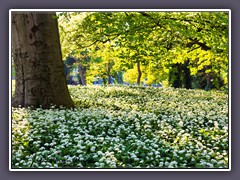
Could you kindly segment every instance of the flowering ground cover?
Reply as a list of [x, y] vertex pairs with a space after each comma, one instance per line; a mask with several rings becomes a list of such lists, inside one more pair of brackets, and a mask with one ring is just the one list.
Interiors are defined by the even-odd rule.
[[69, 86], [70, 93], [77, 107], [70, 109], [52, 107], [51, 109], [45, 110], [40, 108], [33, 110], [26, 108], [12, 108], [12, 167], [15, 168], [228, 168], [228, 157], [229, 153], [228, 138], [228, 95], [223, 92], [217, 91], [190, 90], [180, 89], [146, 87], [134, 86], [127, 87], [121, 86], [110, 86], [106, 87], [100, 86]]

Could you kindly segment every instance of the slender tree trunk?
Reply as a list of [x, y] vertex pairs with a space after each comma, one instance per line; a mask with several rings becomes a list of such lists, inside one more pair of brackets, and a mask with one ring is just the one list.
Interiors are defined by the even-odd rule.
[[109, 61], [108, 63], [108, 73], [107, 71], [108, 79], [108, 84], [111, 84], [111, 65]]
[[206, 80], [207, 86], [206, 84], [205, 90], [210, 90], [211, 88], [211, 77], [209, 73], [207, 73], [206, 76]]
[[81, 84], [81, 85], [85, 86], [86, 84], [86, 67], [81, 66], [83, 65], [78, 65], [78, 71], [80, 76]]
[[137, 84], [140, 85], [142, 73], [140, 66], [140, 62], [137, 62], [137, 67], [138, 75], [137, 80]]
[[111, 77], [112, 76], [108, 75], [108, 84], [111, 84]]
[[118, 79], [118, 83], [121, 84], [123, 84], [123, 76], [121, 71], [118, 71], [117, 75]]
[[190, 70], [188, 66], [189, 66], [189, 60], [188, 60], [184, 63], [183, 67], [184, 65], [183, 69], [184, 73], [184, 84], [186, 89], [191, 89], [192, 87], [192, 81], [191, 74]]
[[20, 105], [26, 107], [30, 106], [37, 107], [49, 108], [51, 104], [59, 106], [62, 105], [68, 107], [73, 107], [73, 102], [69, 94], [64, 73], [64, 70], [61, 53], [57, 20], [52, 17], [56, 14], [55, 13], [49, 12], [12, 12], [12, 51], [16, 73], [16, 83], [15, 94], [13, 99], [12, 106], [16, 107]]
[[182, 84], [181, 77], [182, 69], [181, 64], [177, 63], [172, 65], [172, 69], [170, 74], [170, 78], [168, 79], [170, 79], [170, 83], [172, 83], [173, 87], [176, 88], [180, 88]]

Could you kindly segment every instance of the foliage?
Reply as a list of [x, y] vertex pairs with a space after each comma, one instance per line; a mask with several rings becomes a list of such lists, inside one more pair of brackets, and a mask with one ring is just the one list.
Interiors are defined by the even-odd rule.
[[[66, 13], [59, 17], [60, 31], [63, 54], [68, 54], [72, 52], [76, 52], [76, 56], [81, 51], [87, 48], [91, 54], [95, 54], [97, 49], [101, 49], [97, 54], [104, 61], [91, 63], [92, 75], [90, 72], [91, 79], [99, 72], [98, 76], [105, 76], [102, 72], [105, 66], [101, 68], [110, 58], [115, 62], [112, 68], [126, 72], [134, 67], [136, 63], [140, 62], [142, 67], [145, 71], [142, 79], [149, 78], [148, 83], [168, 80], [174, 65], [178, 63], [183, 64], [187, 61], [190, 61], [188, 66], [192, 77], [197, 76], [209, 76], [214, 83], [213, 87], [219, 89], [224, 86], [227, 87], [228, 61], [228, 12], [80, 12], [71, 13]], [[184, 86], [182, 81], [181, 87]], [[200, 82], [192, 82], [196, 84]]]
[[111, 76], [116, 76], [117, 71], [121, 71], [121, 69], [117, 63], [118, 61], [117, 51], [113, 49], [114, 44], [110, 43], [112, 42], [107, 42], [104, 46], [102, 45], [98, 45], [96, 50], [91, 53], [92, 57], [92, 60], [90, 66], [90, 70], [88, 76], [89, 81], [91, 81], [91, 82], [97, 77], [105, 80], [109, 78]]
[[[126, 82], [132, 84], [136, 84], [137, 74], [137, 65], [135, 65], [133, 69], [129, 69], [125, 72], [123, 76], [124, 80], [124, 82]], [[143, 77], [143, 75], [141, 78], [142, 81]]]
[[219, 91], [212, 91], [157, 88], [150, 87], [132, 86], [128, 87], [122, 86], [69, 86], [70, 93], [77, 107], [69, 109], [61, 108], [58, 109], [53, 106], [48, 110], [39, 109], [12, 108], [12, 166], [15, 168], [228, 168], [228, 155], [229, 151], [228, 142], [228, 99], [227, 94]]

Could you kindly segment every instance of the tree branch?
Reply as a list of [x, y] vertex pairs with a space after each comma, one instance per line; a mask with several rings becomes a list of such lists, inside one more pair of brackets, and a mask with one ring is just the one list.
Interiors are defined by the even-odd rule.
[[195, 44], [199, 45], [203, 51], [204, 50], [207, 51], [207, 50], [211, 50], [211, 48], [210, 47], [205, 44], [207, 43], [198, 42], [200, 41], [196, 39], [198, 38], [191, 39], [193, 38], [188, 38], [193, 42], [191, 42], [186, 45], [187, 47], [191, 47]]

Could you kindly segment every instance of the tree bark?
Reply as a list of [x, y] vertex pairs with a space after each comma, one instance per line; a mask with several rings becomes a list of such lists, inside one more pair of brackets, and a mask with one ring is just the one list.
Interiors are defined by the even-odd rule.
[[84, 67], [80, 64], [79, 66], [78, 64], [78, 70], [81, 83], [80, 84], [84, 86], [86, 85], [86, 67]]
[[108, 69], [107, 73], [108, 79], [108, 84], [111, 84], [111, 65], [109, 61], [108, 63]]
[[177, 64], [172, 64], [172, 67], [170, 71], [169, 78], [169, 83], [172, 84], [173, 87], [176, 88], [180, 88], [182, 85], [181, 75], [182, 71], [182, 67], [180, 63], [175, 63]]
[[183, 65], [184, 80], [184, 84], [186, 89], [191, 89], [192, 87], [192, 81], [191, 74], [190, 70], [188, 66], [189, 66], [189, 58]]
[[138, 78], [137, 76], [137, 84], [140, 85], [141, 79], [142, 74], [140, 66], [140, 62], [137, 62]]
[[206, 75], [206, 84], [207, 84], [205, 88], [205, 90], [210, 90], [211, 88], [211, 76], [208, 72]]
[[24, 107], [38, 107], [49, 108], [53, 104], [57, 106], [62, 105], [66, 107], [72, 107], [73, 103], [68, 90], [64, 73], [64, 68], [61, 53], [57, 20], [52, 17], [56, 14], [55, 13], [49, 12], [12, 12], [12, 53], [14, 61], [16, 73], [16, 81], [15, 94], [13, 98], [12, 106], [17, 107], [20, 105]]
[[121, 71], [118, 71], [117, 74], [118, 82], [119, 84], [123, 84], [123, 76]]

